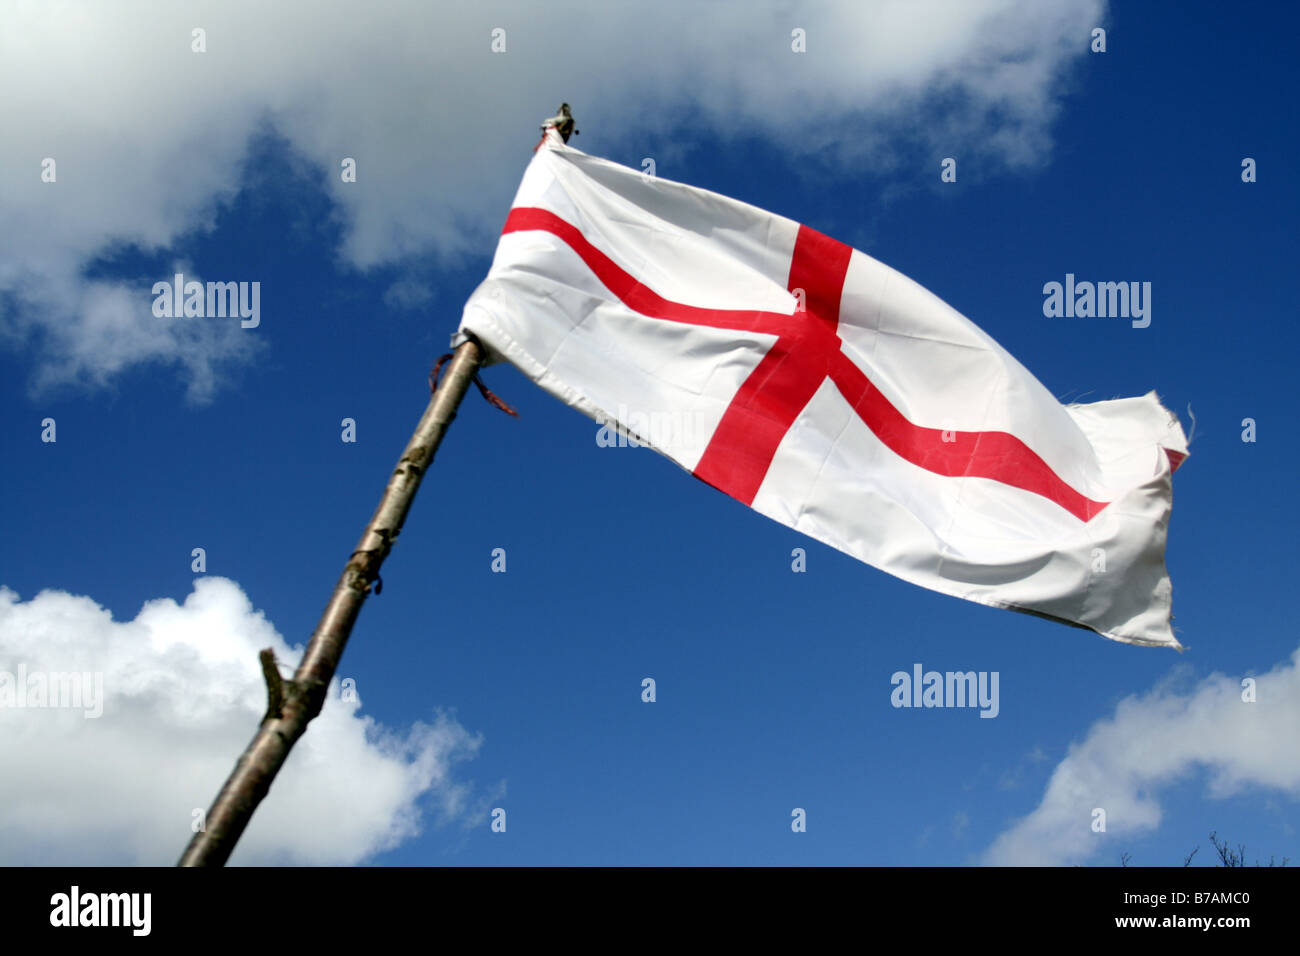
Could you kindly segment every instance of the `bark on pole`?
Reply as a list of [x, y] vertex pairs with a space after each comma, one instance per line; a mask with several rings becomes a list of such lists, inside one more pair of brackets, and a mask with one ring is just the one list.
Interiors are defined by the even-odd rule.
[[456, 349], [450, 365], [432, 397], [389, 480], [379, 504], [348, 561], [291, 681], [281, 679], [270, 653], [264, 650], [261, 660], [268, 691], [268, 709], [257, 732], [208, 811], [204, 831], [195, 834], [178, 863], [182, 866], [223, 866], [294, 745], [321, 710], [330, 683], [364, 601], [379, 580], [379, 571], [405, 521], [422, 479], [484, 357], [477, 343], [468, 339]]

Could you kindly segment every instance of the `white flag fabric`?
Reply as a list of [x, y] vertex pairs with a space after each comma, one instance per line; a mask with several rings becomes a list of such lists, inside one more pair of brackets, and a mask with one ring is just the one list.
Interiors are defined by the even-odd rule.
[[647, 443], [694, 475], [769, 517], [906, 581], [960, 598], [1057, 619], [1126, 643], [1182, 648], [1170, 629], [1171, 587], [1164, 560], [1174, 470], [1188, 454], [1181, 425], [1154, 395], [1064, 406], [1015, 359], [969, 320], [896, 270], [799, 223], [714, 193], [650, 176], [570, 148], [549, 129], [523, 176], [487, 278], [466, 303], [460, 329], [485, 345], [490, 362], [505, 359], [562, 401]]

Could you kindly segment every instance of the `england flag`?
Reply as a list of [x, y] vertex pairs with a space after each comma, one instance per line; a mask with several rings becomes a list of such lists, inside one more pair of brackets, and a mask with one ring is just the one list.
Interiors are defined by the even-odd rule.
[[[1115, 641], [1182, 649], [1171, 629], [1171, 586], [1164, 560], [1174, 471], [1188, 455], [1182, 427], [1153, 392], [1134, 398], [1064, 406], [1022, 365], [972, 322], [907, 277], [865, 254], [799, 223], [708, 191], [644, 174], [570, 148], [551, 127], [524, 174], [486, 279], [467, 300], [460, 328], [486, 346], [489, 361], [507, 360], [547, 391], [600, 422], [626, 429], [703, 481], [769, 517], [906, 581], [953, 596], [1087, 627]], [[645, 428], [656, 419], [679, 427]]]

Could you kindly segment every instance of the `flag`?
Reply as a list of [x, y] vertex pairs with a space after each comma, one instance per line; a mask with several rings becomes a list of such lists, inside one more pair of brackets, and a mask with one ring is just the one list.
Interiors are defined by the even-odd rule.
[[1119, 642], [1182, 648], [1171, 629], [1171, 585], [1163, 559], [1172, 500], [1171, 475], [1188, 453], [1181, 425], [1155, 395], [1065, 406], [984, 331], [927, 290], [884, 264], [805, 225], [708, 191], [647, 175], [568, 147], [554, 129], [547, 130], [523, 176], [487, 277], [467, 300], [460, 329], [481, 341], [491, 361], [507, 360], [557, 398], [660, 452], [703, 481], [755, 510], [894, 576], [941, 593], [1085, 627]]

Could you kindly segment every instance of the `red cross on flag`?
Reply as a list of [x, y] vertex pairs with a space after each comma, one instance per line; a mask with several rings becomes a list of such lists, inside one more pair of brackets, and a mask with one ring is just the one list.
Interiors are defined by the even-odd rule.
[[1116, 641], [1181, 648], [1171, 629], [1171, 587], [1164, 561], [1173, 471], [1188, 454], [1181, 425], [1154, 395], [1064, 407], [1014, 358], [965, 317], [897, 271], [804, 225], [714, 193], [643, 174], [568, 147], [552, 128], [525, 172], [488, 275], [465, 306], [461, 327], [486, 346], [490, 360], [508, 360], [550, 393], [601, 422], [617, 424], [707, 483], [767, 516], [904, 580], [954, 596], [1088, 627]]

